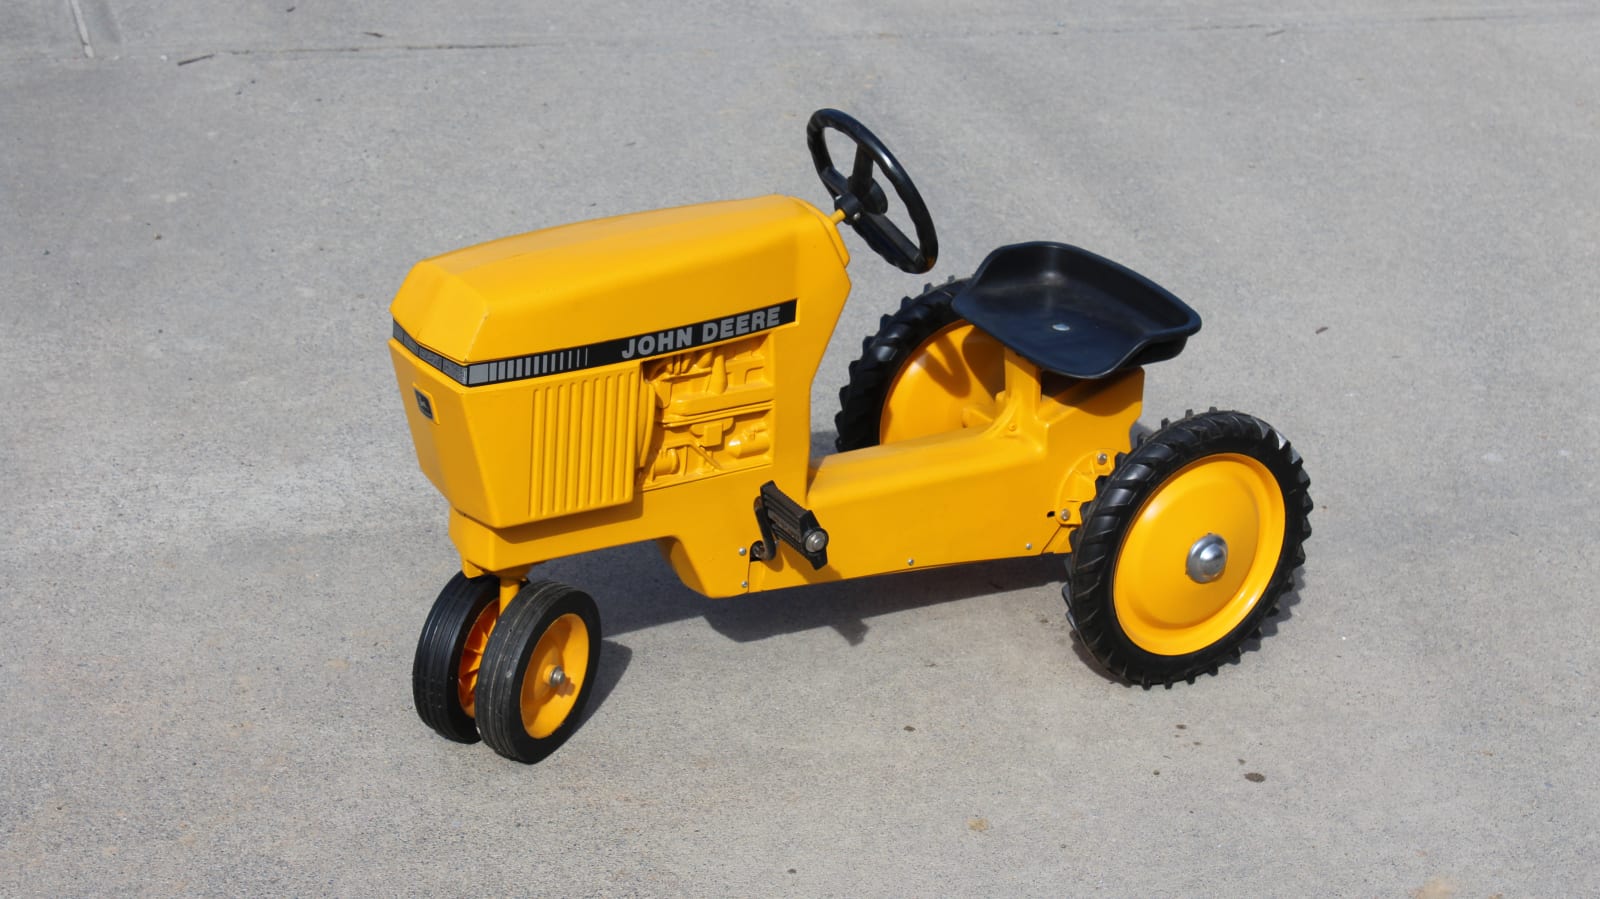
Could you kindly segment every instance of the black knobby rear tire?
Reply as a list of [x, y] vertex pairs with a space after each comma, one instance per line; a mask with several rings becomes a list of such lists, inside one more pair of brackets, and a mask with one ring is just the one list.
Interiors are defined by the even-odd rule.
[[[475, 676], [477, 667], [474, 660], [483, 647], [477, 646], [467, 672], [462, 669], [463, 654], [476, 626], [480, 632], [493, 620], [479, 621], [496, 610], [490, 608], [498, 599], [499, 581], [493, 574], [469, 579], [459, 571], [447, 583], [437, 598], [426, 620], [418, 641], [413, 668], [413, 695], [415, 707], [422, 721], [442, 736], [460, 743], [476, 743], [479, 736], [472, 710], [463, 700], [462, 676]], [[465, 693], [472, 696], [472, 685], [467, 683]]]
[[[1260, 635], [1262, 623], [1273, 615], [1304, 559], [1303, 543], [1310, 534], [1309, 480], [1299, 455], [1273, 427], [1244, 413], [1212, 411], [1165, 425], [1119, 461], [1111, 474], [1100, 479], [1094, 500], [1083, 508], [1083, 526], [1072, 534], [1065, 595], [1072, 624], [1090, 652], [1111, 672], [1141, 687], [1190, 680], [1240, 656], [1245, 642]], [[1205, 545], [1222, 547], [1221, 568], [1213, 574], [1196, 555]], [[1161, 546], [1157, 555], [1144, 554], [1145, 546]]]
[[961, 320], [950, 303], [966, 282], [953, 280], [936, 287], [929, 285], [920, 296], [903, 298], [898, 312], [882, 316], [878, 331], [863, 340], [862, 355], [849, 366], [849, 380], [840, 392], [840, 411], [835, 415], [837, 451], [843, 452], [879, 444], [884, 408], [890, 389], [899, 373], [923, 343], [943, 329]]
[[558, 749], [579, 726], [597, 676], [601, 634], [598, 609], [590, 595], [550, 580], [527, 583], [500, 616], [486, 648], [477, 688], [477, 725], [485, 743], [505, 757], [525, 763], [538, 762]]

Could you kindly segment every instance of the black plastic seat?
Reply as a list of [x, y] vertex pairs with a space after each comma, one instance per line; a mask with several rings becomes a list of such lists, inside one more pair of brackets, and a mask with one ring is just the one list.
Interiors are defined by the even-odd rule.
[[958, 314], [1041, 368], [1071, 377], [1091, 379], [1175, 357], [1202, 324], [1198, 314], [1174, 295], [1130, 269], [1079, 248], [1055, 242], [1031, 242], [1001, 247], [992, 251], [951, 304]]

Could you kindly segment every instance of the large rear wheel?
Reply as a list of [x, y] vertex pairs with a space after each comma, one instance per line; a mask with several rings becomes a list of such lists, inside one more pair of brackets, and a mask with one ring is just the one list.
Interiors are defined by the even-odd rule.
[[1238, 412], [1210, 412], [1163, 426], [1123, 459], [1098, 486], [1095, 499], [1083, 510], [1084, 525], [1073, 534], [1066, 595], [1071, 621], [1091, 653], [1113, 673], [1143, 686], [1188, 680], [1240, 655], [1245, 641], [1260, 634], [1261, 624], [1273, 614], [1304, 558], [1302, 543], [1310, 535], [1308, 479], [1299, 456], [1279, 432], [1257, 418]]
[[1004, 384], [1004, 347], [958, 315], [950, 304], [965, 282], [953, 281], [937, 287], [929, 286], [920, 296], [904, 298], [897, 313], [883, 316], [877, 333], [864, 339], [861, 357], [849, 366], [850, 380], [840, 393], [840, 411], [836, 414], [837, 448], [841, 452], [984, 424], [993, 419]]

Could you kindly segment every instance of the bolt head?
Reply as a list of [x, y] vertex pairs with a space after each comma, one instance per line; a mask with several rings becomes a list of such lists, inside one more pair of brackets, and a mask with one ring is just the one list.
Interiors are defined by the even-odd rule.
[[1222, 575], [1226, 567], [1228, 551], [1226, 542], [1221, 536], [1214, 534], [1207, 534], [1195, 542], [1191, 547], [1186, 562], [1186, 572], [1193, 582], [1204, 584], [1214, 582]]
[[559, 688], [567, 681], [567, 677], [562, 667], [558, 665], [553, 668], [548, 678], [548, 685], [554, 688]]
[[828, 535], [826, 531], [821, 529], [813, 529], [806, 534], [803, 541], [807, 551], [813, 553], [822, 551], [828, 545]]

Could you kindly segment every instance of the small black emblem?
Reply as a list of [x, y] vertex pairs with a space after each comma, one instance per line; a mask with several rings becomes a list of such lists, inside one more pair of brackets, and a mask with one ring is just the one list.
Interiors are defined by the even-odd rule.
[[414, 389], [415, 398], [419, 409], [423, 415], [431, 421], [434, 419], [434, 415], [430, 399], [420, 389]]

